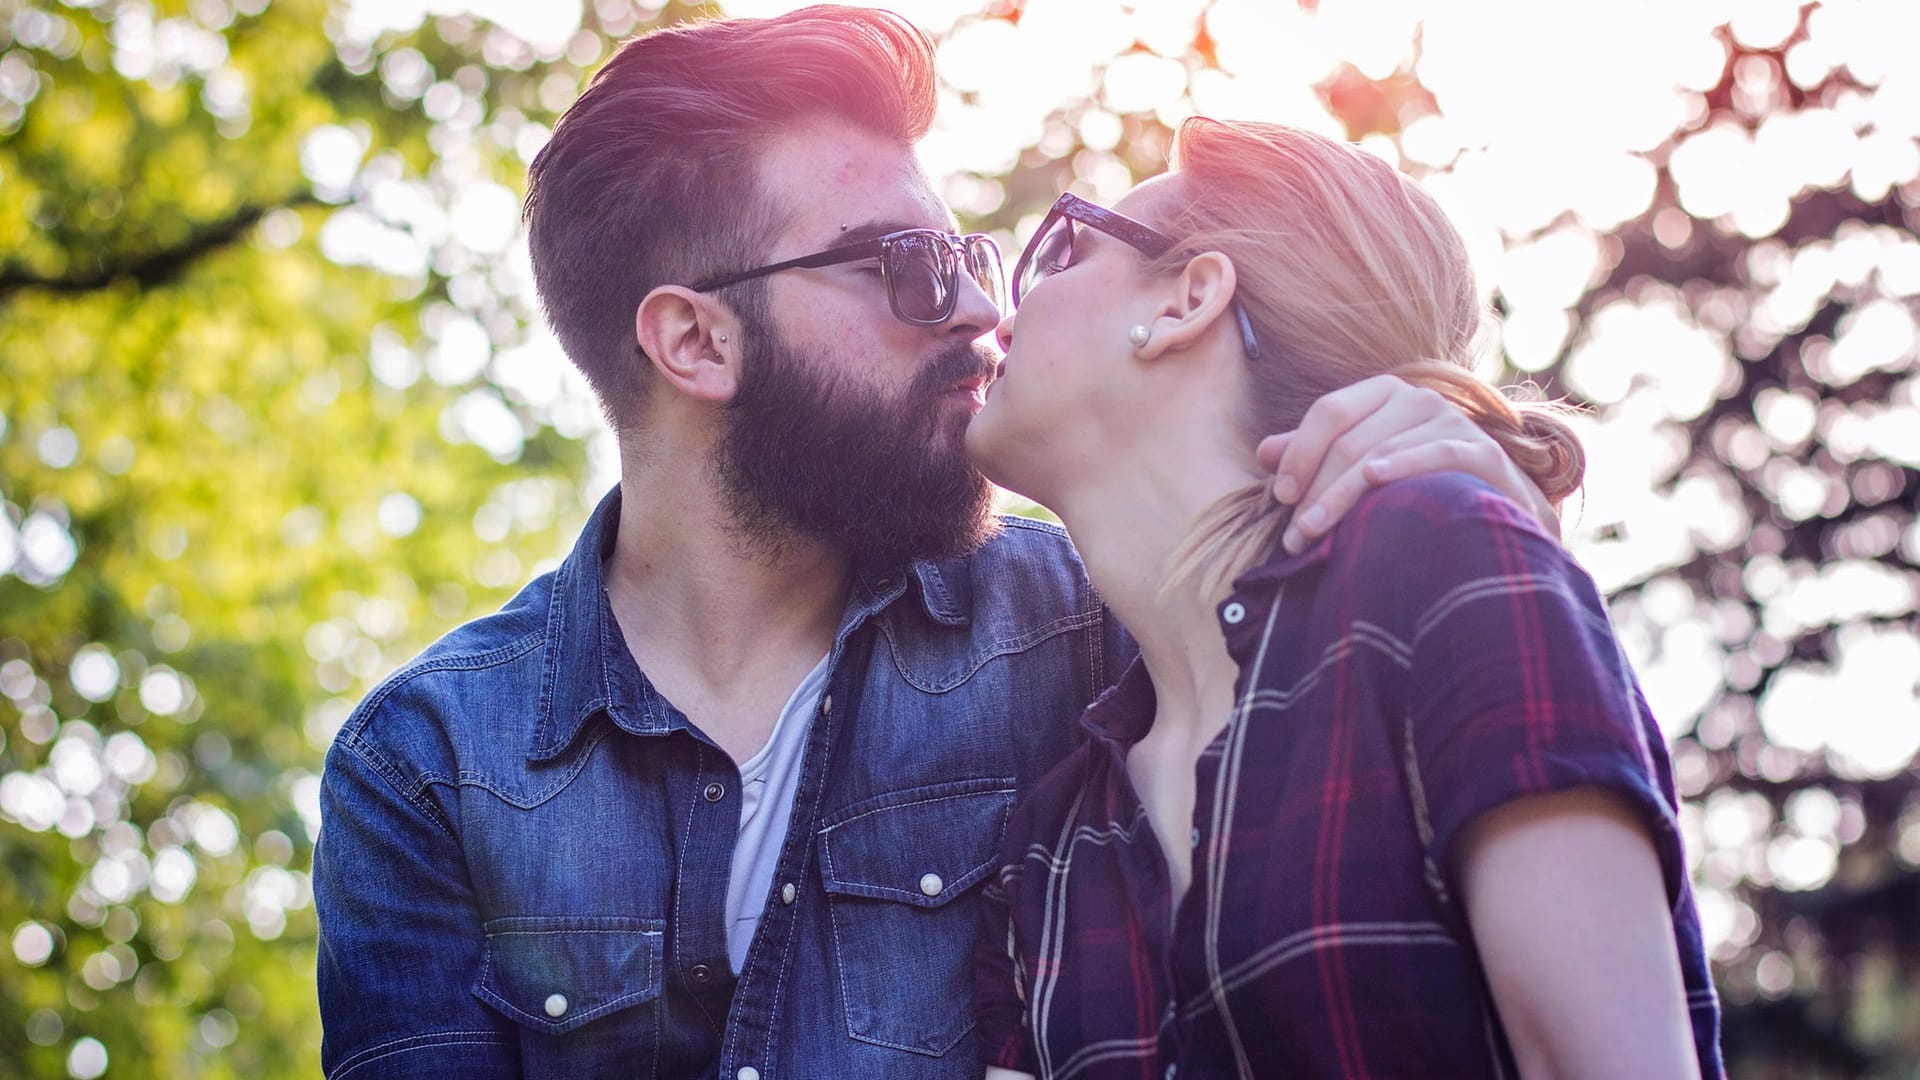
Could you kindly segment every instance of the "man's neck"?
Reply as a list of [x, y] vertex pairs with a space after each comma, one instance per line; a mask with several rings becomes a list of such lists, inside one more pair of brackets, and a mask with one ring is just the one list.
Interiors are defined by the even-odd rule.
[[790, 692], [831, 648], [850, 588], [851, 562], [845, 551], [795, 538], [776, 545], [748, 545], [730, 526], [730, 508], [701, 468], [665, 469], [630, 463], [623, 473], [618, 535], [606, 568], [607, 593], [614, 613], [634, 657], [656, 688], [738, 761], [759, 749]]

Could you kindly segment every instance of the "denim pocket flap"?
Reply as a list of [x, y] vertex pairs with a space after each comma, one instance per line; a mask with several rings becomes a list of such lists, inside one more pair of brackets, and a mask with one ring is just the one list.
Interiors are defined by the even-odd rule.
[[820, 833], [821, 866], [828, 893], [896, 901], [926, 908], [942, 907], [986, 876], [997, 864], [998, 847], [1014, 802], [1014, 790], [1007, 780], [950, 783], [898, 793], [854, 807], [849, 815], [824, 827]]
[[524, 1026], [556, 1036], [612, 1013], [657, 998], [662, 986], [663, 921], [626, 917], [526, 917], [490, 919], [483, 928], [485, 939], [481, 969], [473, 990], [476, 997]]

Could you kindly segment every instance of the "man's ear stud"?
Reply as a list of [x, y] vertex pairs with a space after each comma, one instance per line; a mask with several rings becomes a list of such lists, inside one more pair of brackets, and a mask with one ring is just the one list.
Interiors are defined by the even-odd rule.
[[1134, 348], [1140, 348], [1147, 344], [1150, 337], [1150, 331], [1145, 325], [1135, 324], [1128, 332], [1128, 339]]
[[721, 343], [727, 343], [729, 339], [725, 333], [721, 333], [717, 335], [717, 340]]

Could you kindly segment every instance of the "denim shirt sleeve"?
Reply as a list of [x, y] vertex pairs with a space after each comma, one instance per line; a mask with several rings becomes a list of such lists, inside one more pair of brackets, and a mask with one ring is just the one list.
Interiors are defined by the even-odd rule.
[[322, 1066], [328, 1080], [387, 1078], [502, 1078], [522, 1075], [514, 1029], [474, 997], [468, 986], [479, 964], [482, 938], [472, 889], [459, 843], [437, 810], [421, 794], [411, 793], [374, 749], [342, 739], [328, 752], [321, 790], [322, 829], [316, 845], [313, 882], [321, 929], [318, 950], [318, 993], [323, 1021]]

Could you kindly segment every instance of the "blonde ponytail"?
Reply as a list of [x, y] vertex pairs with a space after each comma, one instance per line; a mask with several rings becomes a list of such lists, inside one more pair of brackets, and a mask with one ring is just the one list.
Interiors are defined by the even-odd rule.
[[[1585, 455], [1559, 404], [1512, 399], [1472, 375], [1471, 356], [1484, 314], [1463, 240], [1436, 202], [1410, 179], [1371, 154], [1314, 134], [1278, 125], [1191, 119], [1182, 125], [1175, 144], [1175, 166], [1185, 177], [1186, 202], [1169, 223], [1180, 240], [1159, 262], [1171, 272], [1205, 250], [1222, 252], [1235, 262], [1238, 298], [1253, 322], [1263, 355], [1250, 366], [1245, 436], [1251, 440], [1297, 427], [1314, 399], [1373, 375], [1390, 373], [1440, 394], [1483, 428], [1556, 506], [1578, 488], [1584, 473]], [[1168, 565], [1166, 589], [1191, 581], [1211, 597], [1271, 552], [1291, 515], [1262, 482], [1233, 492], [1199, 514]]]

